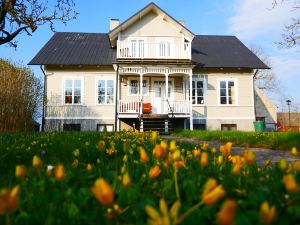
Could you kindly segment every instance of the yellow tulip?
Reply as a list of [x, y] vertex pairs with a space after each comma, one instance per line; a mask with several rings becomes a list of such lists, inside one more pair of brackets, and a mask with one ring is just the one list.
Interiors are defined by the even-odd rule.
[[177, 150], [173, 152], [172, 156], [172, 160], [177, 161], [175, 160], [179, 160], [181, 155], [180, 150]]
[[88, 172], [91, 172], [93, 169], [93, 165], [89, 163], [88, 165], [87, 163], [87, 168], [86, 168]]
[[204, 150], [207, 150], [209, 148], [209, 144], [208, 143], [204, 143], [202, 146], [203, 151]]
[[145, 163], [147, 163], [149, 159], [147, 154], [144, 148], [140, 148], [140, 152], [139, 150], [140, 156], [140, 162]]
[[237, 204], [234, 200], [228, 199], [223, 204], [217, 216], [217, 221], [219, 225], [232, 225], [236, 214]]
[[263, 223], [267, 225], [268, 224], [272, 223], [275, 218], [276, 214], [276, 207], [274, 206], [270, 207], [268, 201], [267, 203], [266, 201], [262, 203], [260, 207], [260, 219]]
[[38, 168], [40, 168], [42, 164], [42, 162], [40, 158], [41, 157], [39, 157], [35, 155], [34, 154], [32, 162], [33, 166], [33, 167]]
[[294, 162], [293, 165], [293, 169], [296, 171], [300, 171], [300, 160], [298, 160]]
[[103, 206], [108, 207], [114, 204], [114, 193], [111, 188], [109, 184], [104, 179], [100, 178], [96, 180], [93, 187], [92, 186], [92, 191], [97, 200], [98, 200]]
[[295, 180], [293, 175], [291, 174], [287, 174], [289, 175], [285, 175], [283, 178], [283, 182], [285, 187], [287, 191], [291, 193], [295, 193], [298, 192], [298, 186]]
[[241, 165], [240, 164], [236, 164], [233, 166], [232, 173], [234, 175], [238, 175], [241, 169]]
[[223, 156], [219, 155], [221, 156], [218, 156], [217, 164], [218, 162], [218, 164], [222, 164], [223, 162]]
[[255, 160], [255, 153], [253, 151], [247, 150], [249, 151], [245, 151], [243, 154], [243, 156], [248, 164], [253, 164]]
[[196, 158], [200, 156], [201, 156], [201, 151], [197, 149], [194, 149], [193, 152], [194, 157]]
[[131, 184], [131, 180], [127, 171], [123, 176], [122, 179], [122, 183], [125, 188], [130, 186]]
[[279, 168], [283, 171], [285, 171], [286, 170], [288, 166], [288, 162], [284, 159], [280, 159], [278, 163]]
[[19, 185], [18, 185], [11, 189], [2, 189], [0, 192], [0, 215], [2, 215], [13, 212], [17, 207], [19, 196], [20, 189]]
[[206, 152], [202, 152], [200, 160], [200, 163], [201, 167], [206, 167], [208, 164], [209, 163], [208, 158], [208, 153]]
[[176, 145], [176, 141], [174, 140], [173, 139], [170, 143], [170, 148], [169, 148], [172, 153], [176, 151], [177, 147]]
[[212, 205], [216, 203], [219, 200], [224, 197], [226, 193], [225, 192], [222, 186], [223, 185], [218, 185], [217, 181], [213, 178], [209, 178], [204, 186], [204, 190], [202, 194], [202, 198], [203, 202], [207, 205]]
[[65, 176], [65, 173], [64, 166], [60, 164], [56, 166], [55, 169], [55, 175], [56, 179], [60, 181], [61, 180], [63, 180]]
[[228, 159], [228, 158], [231, 154], [232, 146], [232, 142], [227, 142], [223, 148], [222, 151], [223, 149], [223, 154], [226, 159]]
[[152, 167], [149, 172], [149, 175], [150, 179], [153, 179], [157, 177], [161, 172], [160, 168], [157, 166], [153, 167]]
[[26, 167], [23, 165], [18, 165], [16, 166], [15, 175], [16, 177], [23, 178], [25, 176], [26, 172]]
[[[166, 148], [165, 144], [156, 144], [153, 150], [153, 154], [156, 159], [166, 158], [168, 154], [167, 152], [167, 148]], [[163, 143], [165, 143], [164, 141]]]
[[296, 147], [293, 147], [291, 150], [291, 155], [295, 157], [296, 157], [298, 152]]
[[173, 163], [173, 167], [176, 169], [182, 169], [180, 168], [184, 167], [185, 164], [183, 160], [178, 160]]
[[214, 146], [212, 149], [211, 147], [211, 152], [212, 154], [216, 154], [217, 150]]
[[101, 140], [103, 141], [99, 141], [98, 143], [98, 147], [97, 145], [99, 151], [104, 151], [105, 149], [105, 141]]

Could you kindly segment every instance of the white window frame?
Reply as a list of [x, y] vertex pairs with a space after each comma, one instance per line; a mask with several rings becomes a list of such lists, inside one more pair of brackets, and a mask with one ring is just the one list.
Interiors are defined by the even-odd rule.
[[[206, 75], [203, 75], [193, 74], [192, 82], [198, 81], [202, 81], [203, 83], [203, 103], [201, 104], [191, 104], [194, 106], [203, 106], [207, 105], [207, 101], [206, 103], [207, 97], [206, 99], [207, 91], [207, 83]], [[184, 85], [186, 96], [186, 100], [190, 100], [191, 99], [189, 95], [190, 95], [189, 88], [190, 82], [189, 78], [187, 78]], [[197, 91], [195, 97], [197, 100]]]
[[[155, 38], [156, 48], [156, 55], [157, 57], [155, 58], [175, 58], [174, 40], [174, 38], [168, 37], [167, 37], [157, 37], [159, 38]], [[170, 47], [169, 52], [170, 50], [170, 55], [161, 56], [160, 53], [160, 44], [163, 43], [169, 43]]]
[[[128, 80], [128, 96], [139, 96], [140, 94], [140, 77], [129, 77]], [[132, 94], [131, 91], [131, 81], [133, 80], [137, 80], [138, 90], [137, 94]], [[146, 81], [146, 91], [145, 95], [143, 92], [143, 96], [149, 96], [149, 91], [150, 87], [149, 82], [149, 78], [147, 78], [143, 77], [143, 81]]]
[[[233, 78], [221, 78], [217, 79], [217, 88], [218, 93], [217, 96], [218, 100], [217, 101], [219, 106], [238, 106], [238, 84], [237, 79]], [[228, 82], [234, 82], [234, 97], [235, 101], [234, 104], [229, 104], [228, 101], [229, 96], [228, 95]], [[220, 93], [221, 81], [225, 81], [226, 83], [226, 104], [221, 104], [221, 97]]]
[[[116, 83], [115, 79], [111, 77], [112, 78], [106, 77], [96, 77], [95, 82], [96, 86], [95, 84], [95, 97], [96, 95], [95, 101], [96, 105], [100, 106], [107, 105], [114, 105], [116, 101]], [[99, 80], [105, 81], [105, 103], [99, 103], [98, 98], [99, 97], [98, 92], [98, 81], [101, 81]], [[107, 81], [113, 81], [113, 86], [114, 90], [113, 91], [113, 96], [114, 98], [112, 103], [107, 103]]]
[[[62, 80], [62, 105], [66, 106], [83, 105], [84, 103], [84, 78], [80, 76], [81, 77], [71, 76], [64, 76]], [[81, 92], [81, 102], [79, 103], [74, 104], [74, 80], [80, 80], [81, 82], [81, 88], [80, 86]], [[65, 100], [65, 84], [66, 80], [72, 80], [72, 103], [66, 103]]]
[[[142, 58], [146, 58], [147, 54], [147, 49], [146, 38], [142, 37], [130, 37], [132, 38], [128, 38], [129, 52], [129, 56], [132, 58]], [[143, 56], [141, 57], [141, 55], [139, 51], [138, 51], [135, 53], [139, 56], [133, 56], [132, 41], [136, 41], [138, 43], [139, 41], [143, 41], [143, 50], [144, 48]], [[139, 47], [139, 45], [136, 46]], [[138, 53], [140, 54], [137, 54]]]

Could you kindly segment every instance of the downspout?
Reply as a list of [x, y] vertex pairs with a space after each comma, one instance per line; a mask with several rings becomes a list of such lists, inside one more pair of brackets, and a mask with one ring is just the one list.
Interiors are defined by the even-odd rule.
[[119, 130], [118, 129], [118, 100], [119, 102], [118, 98], [118, 94], [119, 82], [118, 84], [119, 76], [119, 64], [117, 64], [116, 77], [116, 97], [115, 112], [115, 131]]
[[258, 72], [258, 70], [256, 70], [253, 75], [253, 97], [254, 111], [255, 120], [256, 122], [256, 117], [257, 113], [256, 106], [255, 101], [256, 103], [255, 98], [256, 100], [255, 95], [255, 79]]
[[45, 113], [46, 109], [45, 111], [46, 103], [45, 105], [46, 99], [46, 94], [47, 80], [45, 72], [41, 64], [40, 67], [40, 68], [44, 76], [44, 83], [43, 98], [42, 114], [42, 124], [41, 131], [44, 132], [45, 124]]

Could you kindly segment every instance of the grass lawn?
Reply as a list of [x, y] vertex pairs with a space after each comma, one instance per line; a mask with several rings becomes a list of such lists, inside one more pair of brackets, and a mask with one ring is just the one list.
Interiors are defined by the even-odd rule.
[[286, 150], [290, 150], [294, 147], [300, 149], [300, 132], [254, 132], [232, 131], [204, 131], [196, 130], [192, 131], [188, 130], [180, 130], [173, 134], [176, 136], [195, 138], [204, 141], [217, 141], [225, 143], [226, 142], [233, 142], [235, 146], [248, 147], [253, 147], [273, 149]]
[[283, 159], [279, 164], [267, 164], [260, 167], [256, 165], [254, 152], [245, 151], [242, 156], [231, 155], [231, 143], [222, 146], [222, 150], [211, 148], [206, 144], [196, 146], [185, 143], [165, 142], [155, 133], [115, 132], [110, 133], [88, 132], [65, 132], [63, 133], [0, 133], [0, 224], [75, 224], [160, 224], [164, 225], [179, 224], [215, 224], [222, 225], [231, 224], [240, 225], [263, 224], [299, 224], [300, 216], [300, 160], [290, 164]]

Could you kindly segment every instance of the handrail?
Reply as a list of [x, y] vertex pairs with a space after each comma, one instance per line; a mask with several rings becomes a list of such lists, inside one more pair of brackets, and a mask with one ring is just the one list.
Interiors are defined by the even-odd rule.
[[175, 122], [175, 117], [174, 112], [172, 108], [168, 99], [168, 97], [166, 100], [169, 108], [171, 112], [172, 117], [172, 121], [173, 127]]

